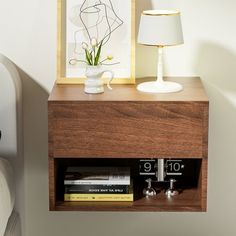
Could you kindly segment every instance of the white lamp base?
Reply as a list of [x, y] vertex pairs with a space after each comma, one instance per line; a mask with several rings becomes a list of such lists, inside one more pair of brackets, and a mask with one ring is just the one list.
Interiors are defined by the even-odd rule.
[[146, 82], [142, 83], [137, 86], [137, 89], [142, 92], [153, 93], [169, 93], [181, 91], [183, 88], [184, 87], [180, 84], [174, 82], [164, 81], [160, 82], [156, 81], [152, 81], [150, 82]]

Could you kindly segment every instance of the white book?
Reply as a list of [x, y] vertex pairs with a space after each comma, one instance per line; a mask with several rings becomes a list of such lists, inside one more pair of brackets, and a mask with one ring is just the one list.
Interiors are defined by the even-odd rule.
[[79, 185], [130, 185], [130, 168], [126, 167], [68, 167], [65, 174], [64, 183], [66, 185], [70, 185], [74, 184]]

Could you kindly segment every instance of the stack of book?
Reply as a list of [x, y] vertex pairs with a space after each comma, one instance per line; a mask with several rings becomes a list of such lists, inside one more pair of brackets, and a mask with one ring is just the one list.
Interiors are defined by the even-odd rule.
[[133, 201], [133, 190], [130, 177], [130, 169], [125, 167], [68, 167], [65, 174], [64, 183], [65, 190], [64, 197], [64, 201]]

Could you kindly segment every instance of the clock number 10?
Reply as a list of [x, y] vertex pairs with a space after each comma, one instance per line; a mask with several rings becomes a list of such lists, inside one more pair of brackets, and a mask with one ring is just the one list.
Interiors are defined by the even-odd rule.
[[173, 162], [169, 163], [169, 171], [172, 172], [179, 172], [181, 169], [181, 164], [178, 162]]

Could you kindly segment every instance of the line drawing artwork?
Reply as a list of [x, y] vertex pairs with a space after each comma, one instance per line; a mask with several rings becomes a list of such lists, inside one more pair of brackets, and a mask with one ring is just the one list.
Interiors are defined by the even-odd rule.
[[[126, 11], [120, 10], [123, 8], [117, 6], [128, 2], [121, 0], [67, 0], [67, 46], [66, 60], [67, 66], [67, 77], [75, 77], [75, 69], [80, 68], [79, 76], [83, 76], [86, 65], [84, 61], [85, 54], [81, 46], [83, 42], [89, 44], [93, 38], [96, 38], [99, 45], [102, 41], [102, 56], [105, 57], [112, 55], [114, 59], [111, 63], [103, 64], [113, 68], [118, 76], [119, 77], [129, 77], [130, 56], [131, 36], [130, 27], [125, 26], [129, 20], [131, 13], [130, 7], [126, 7]], [[122, 47], [127, 52], [125, 53], [120, 52]]]
[[[106, 24], [108, 25], [104, 28], [106, 29], [104, 34], [99, 41], [104, 40], [103, 45], [107, 43], [109, 40], [111, 36], [112, 32], [113, 32], [120, 27], [123, 23], [122, 19], [119, 18], [114, 10], [111, 0], [95, 1], [94, 0], [94, 5], [90, 3], [87, 7], [86, 4], [90, 0], [85, 0], [82, 5], [80, 9], [80, 18], [86, 32], [89, 38], [90, 41], [92, 37], [91, 38], [90, 29], [96, 28], [96, 38], [99, 39], [99, 29], [98, 29], [100, 24]], [[95, 14], [96, 22], [92, 23], [92, 25], [86, 25], [84, 18], [85, 18], [87, 14]]]

